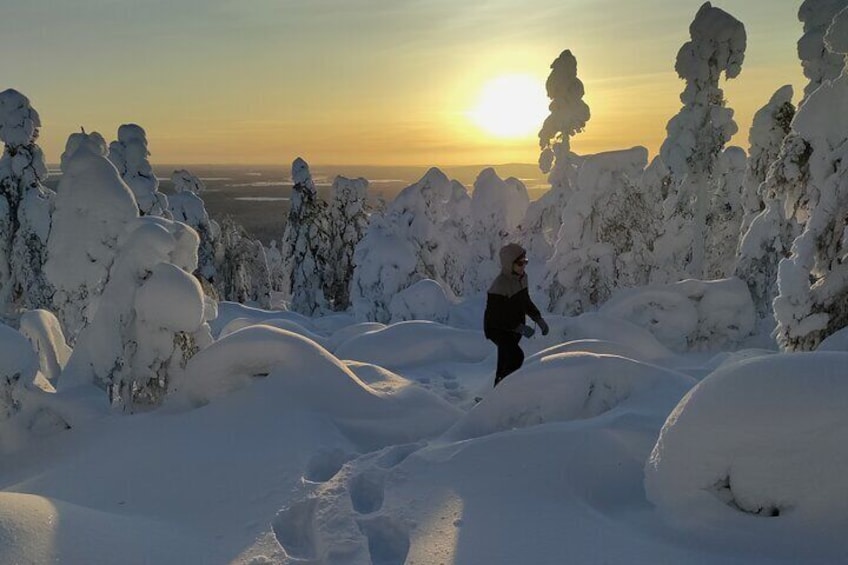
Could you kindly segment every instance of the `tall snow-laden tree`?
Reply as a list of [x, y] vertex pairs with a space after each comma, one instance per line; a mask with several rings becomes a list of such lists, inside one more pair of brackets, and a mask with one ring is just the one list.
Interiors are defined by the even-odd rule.
[[742, 201], [745, 180], [747, 156], [742, 148], [732, 146], [725, 149], [719, 157], [714, 178], [715, 185], [706, 222], [705, 263], [704, 275], [706, 279], [714, 280], [730, 277], [735, 267], [740, 228], [743, 216]]
[[640, 189], [640, 181], [647, 163], [647, 148], [637, 147], [627, 150], [602, 153], [587, 157], [580, 168], [576, 180], [577, 189], [565, 208], [562, 225], [553, 255], [547, 263], [543, 286], [548, 297], [548, 310], [565, 315], [580, 314], [605, 302], [615, 288], [647, 284], [651, 261], [650, 244], [656, 236], [657, 224], [651, 201]]
[[245, 303], [252, 303], [262, 308], [270, 308], [271, 288], [267, 259], [261, 241], [251, 239], [242, 226], [228, 217], [221, 222], [219, 235], [215, 241], [215, 266], [216, 276], [215, 285], [219, 296], [223, 300]]
[[100, 135], [74, 134], [69, 138], [62, 160], [63, 175], [58, 185], [51, 231], [47, 244], [47, 258], [44, 269], [47, 279], [55, 289], [52, 310], [59, 320], [69, 343], [73, 344], [80, 331], [91, 322], [97, 307], [97, 303], [117, 252], [119, 238], [128, 223], [138, 216], [138, 207], [131, 191], [121, 179], [116, 169], [105, 157], [105, 146]]
[[368, 225], [368, 216], [366, 209], [368, 182], [365, 178], [349, 179], [338, 175], [333, 182], [332, 199], [329, 209], [330, 252], [328, 266], [327, 298], [332, 309], [336, 311], [346, 310], [350, 305], [350, 284], [352, 279], [354, 266], [353, 261], [354, 250], [364, 235]]
[[148, 159], [150, 155], [145, 130], [136, 124], [122, 124], [118, 130], [118, 139], [109, 145], [109, 160], [115, 165], [124, 181], [131, 189], [138, 204], [140, 215], [166, 216], [168, 208], [167, 196], [158, 191], [159, 182]]
[[143, 217], [129, 222], [119, 240], [119, 248], [100, 299], [100, 303], [92, 323], [82, 331], [60, 382], [60, 388], [65, 389], [83, 384], [95, 384], [106, 391], [114, 407], [130, 412], [147, 409], [160, 405], [176, 372], [182, 370], [193, 355], [212, 341], [206, 318], [203, 293], [198, 280], [190, 274], [197, 269], [198, 236], [188, 225], [157, 217]]
[[[848, 71], [843, 69], [842, 74], [832, 81], [826, 81], [808, 97], [793, 120], [793, 129], [812, 149], [809, 159], [807, 186], [809, 213], [802, 232], [793, 243], [790, 257], [780, 262], [778, 277], [779, 294], [774, 302], [777, 341], [787, 350], [812, 350], [827, 336], [848, 325], [848, 263], [844, 260], [848, 254], [848, 229], [845, 222], [848, 217]], [[825, 44], [832, 53], [848, 56], [848, 8], [844, 8], [835, 17], [825, 36]]]
[[690, 28], [691, 40], [684, 44], [678, 53], [675, 68], [680, 78], [686, 81], [686, 87], [680, 97], [684, 107], [667, 124], [667, 137], [660, 149], [662, 160], [672, 173], [674, 184], [664, 204], [665, 231], [654, 246], [660, 271], [656, 282], [672, 282], [681, 278], [703, 278], [705, 259], [706, 219], [712, 195], [719, 156], [730, 138], [737, 130], [732, 111], [727, 105], [718, 83], [723, 72], [728, 80], [740, 74], [746, 46], [746, 33], [743, 24], [730, 15], [707, 2], [701, 6]]
[[486, 168], [480, 172], [474, 184], [471, 200], [471, 224], [469, 236], [469, 255], [466, 264], [469, 268], [466, 273], [464, 294], [469, 295], [479, 294], [486, 291], [501, 269], [498, 250], [512, 239], [529, 206], [529, 196], [525, 185], [517, 179], [511, 177], [505, 180], [501, 179], [493, 168]]
[[538, 263], [546, 261], [552, 253], [561, 223], [561, 214], [574, 189], [573, 184], [579, 158], [571, 152], [570, 138], [583, 130], [590, 117], [589, 107], [583, 100], [585, 90], [582, 82], [577, 76], [577, 62], [570, 50], [564, 50], [551, 65], [551, 72], [546, 82], [547, 95], [551, 100], [549, 107], [550, 113], [539, 132], [540, 154], [539, 163], [541, 171], [549, 175], [550, 190], [537, 200], [531, 203], [522, 224], [522, 238], [530, 259]]
[[46, 245], [50, 229], [54, 193], [42, 184], [48, 173], [41, 148], [36, 143], [41, 125], [39, 115], [24, 95], [12, 89], [0, 92], [0, 139], [5, 145], [3, 155], [0, 159], [0, 303], [5, 310], [20, 308], [43, 308], [49, 305], [53, 290], [44, 275], [43, 267], [46, 256]]
[[328, 206], [318, 196], [308, 165], [302, 158], [296, 158], [292, 165], [292, 189], [289, 213], [282, 240], [281, 248], [287, 279], [283, 292], [290, 298], [290, 309], [308, 316], [328, 309], [329, 305], [327, 294], [329, 290], [328, 267], [331, 255], [330, 229], [326, 210]]
[[198, 266], [195, 275], [202, 279], [202, 284], [205, 290], [215, 279], [215, 241], [217, 233], [217, 227], [211, 220], [200, 195], [205, 189], [204, 183], [197, 177], [185, 169], [173, 171], [171, 178], [175, 193], [168, 199], [169, 211], [173, 219], [187, 224], [196, 231], [200, 239], [198, 251]]
[[803, 24], [803, 35], [797, 44], [797, 51], [802, 63], [804, 75], [809, 79], [809, 83], [805, 86], [803, 99], [799, 102], [799, 107], [804, 104], [809, 95], [813, 92], [825, 81], [834, 79], [839, 76], [842, 71], [844, 63], [842, 56], [829, 50], [824, 43], [824, 37], [834, 17], [844, 8], [848, 5], [848, 0], [804, 0], [799, 9], [798, 18]]
[[354, 271], [351, 289], [351, 299], [356, 316], [360, 319], [388, 322], [391, 317], [389, 306], [394, 295], [422, 279], [433, 279], [455, 294], [460, 294], [464, 285], [464, 272], [468, 269], [464, 262], [467, 243], [467, 219], [469, 215], [470, 200], [464, 187], [458, 182], [449, 180], [443, 172], [432, 167], [419, 181], [403, 189], [388, 206], [384, 214], [372, 214], [369, 228], [354, 253]]
[[791, 85], [785, 85], [775, 92], [767, 104], [755, 113], [749, 133], [749, 151], [746, 169], [744, 191], [742, 202], [743, 214], [739, 242], [739, 247], [755, 216], [762, 212], [765, 208], [763, 189], [769, 167], [777, 158], [783, 141], [790, 131], [790, 125], [795, 113], [795, 108], [792, 102], [793, 90]]

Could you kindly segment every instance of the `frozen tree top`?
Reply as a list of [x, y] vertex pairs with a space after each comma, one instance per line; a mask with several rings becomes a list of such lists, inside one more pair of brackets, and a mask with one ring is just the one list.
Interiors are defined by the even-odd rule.
[[6, 144], [12, 146], [20, 146], [29, 144], [35, 141], [41, 123], [37, 111], [31, 107], [29, 99], [19, 92], [13, 89], [8, 89], [0, 93], [0, 139]]
[[293, 184], [308, 188], [314, 192], [315, 188], [307, 162], [299, 157], [292, 162], [292, 180]]
[[[680, 77], [688, 81], [702, 83], [717, 80], [721, 72], [725, 73], [727, 78], [735, 78], [741, 72], [746, 46], [746, 32], [743, 24], [723, 10], [713, 7], [707, 2], [702, 5], [690, 27], [691, 40], [683, 45], [678, 54], [675, 68]], [[683, 103], [689, 103], [684, 98]]]
[[[848, 7], [841, 10], [834, 18], [824, 37], [824, 44], [831, 53], [844, 55], [848, 53]], [[842, 2], [842, 4], [848, 4], [848, 2]]]
[[844, 65], [843, 57], [837, 54], [842, 51], [835, 51], [829, 52], [824, 43], [824, 37], [827, 30], [836, 15], [848, 5], [848, 0], [805, 0], [799, 9], [798, 18], [804, 25], [804, 33], [798, 42], [797, 47], [798, 55], [801, 60], [804, 74], [810, 81], [804, 90], [805, 99], [825, 80], [836, 78], [840, 73]]
[[205, 185], [200, 179], [185, 169], [181, 169], [173, 171], [171, 178], [174, 187], [174, 191], [178, 193], [185, 192], [189, 192], [195, 194], [199, 194], [205, 190]]
[[83, 132], [71, 134], [66, 143], [65, 150], [61, 156], [61, 171], [66, 171], [68, 161], [81, 146], [85, 145], [88, 151], [105, 157], [108, 153], [107, 145], [105, 139], [97, 132], [85, 133], [83, 129]]
[[118, 130], [118, 141], [124, 145], [128, 145], [132, 143], [141, 143], [146, 149], [147, 145], [146, 132], [142, 127], [136, 124], [122, 124]]
[[578, 132], [582, 131], [590, 117], [589, 108], [582, 99], [585, 93], [583, 84], [577, 77], [577, 62], [570, 50], [564, 50], [551, 65], [552, 70], [546, 82], [546, 88], [548, 96], [552, 100], [549, 107], [551, 113], [546, 119], [539, 133], [540, 148], [544, 149], [549, 146], [551, 141], [560, 133], [565, 137], [569, 137]]

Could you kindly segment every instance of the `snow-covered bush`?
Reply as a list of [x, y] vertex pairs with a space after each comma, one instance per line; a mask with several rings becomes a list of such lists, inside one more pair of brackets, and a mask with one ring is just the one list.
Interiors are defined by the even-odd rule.
[[501, 247], [510, 241], [513, 234], [526, 213], [529, 203], [528, 191], [522, 182], [515, 178], [501, 179], [493, 168], [487, 168], [480, 172], [474, 184], [471, 200], [471, 225], [469, 235], [469, 255], [467, 263], [469, 267], [465, 277], [465, 296], [472, 295], [484, 292], [501, 270], [498, 254]]
[[815, 353], [765, 356], [735, 363], [720, 369], [706, 378], [687, 395], [669, 416], [645, 468], [645, 490], [650, 501], [676, 518], [704, 526], [704, 519], [726, 521], [732, 511], [823, 526], [842, 516], [848, 500], [848, 422], [843, 408], [848, 400], [848, 382], [844, 377], [848, 353]]
[[37, 357], [30, 344], [24, 336], [7, 325], [0, 323], [0, 430], [4, 429], [6, 421], [21, 410], [21, 399], [24, 389], [33, 385], [39, 366]]
[[264, 248], [260, 241], [251, 239], [242, 226], [227, 216], [221, 223], [219, 236], [215, 240], [215, 270], [216, 274], [215, 285], [219, 297], [224, 300], [242, 303], [253, 303], [262, 308], [270, 308], [270, 295], [271, 287], [269, 271]]
[[738, 279], [732, 278], [716, 281], [685, 280], [674, 284], [619, 290], [599, 310], [600, 314], [611, 317], [625, 319], [652, 332], [659, 341], [671, 349], [682, 352], [692, 349], [709, 350], [735, 346], [751, 335], [755, 327], [755, 312], [746, 285]]
[[283, 291], [286, 296], [290, 297], [290, 309], [308, 315], [313, 315], [328, 308], [327, 292], [329, 287], [328, 269], [331, 259], [330, 229], [326, 212], [327, 205], [319, 199], [307, 164], [302, 158], [296, 158], [292, 165], [292, 180], [291, 205], [281, 244], [281, 252], [285, 266], [283, 270], [287, 277]]
[[427, 320], [443, 323], [447, 322], [450, 304], [449, 300], [442, 285], [431, 279], [423, 279], [401, 291], [392, 297], [389, 306], [389, 310], [392, 322], [411, 320]]
[[195, 274], [208, 284], [216, 279], [215, 264], [215, 240], [220, 228], [210, 218], [200, 195], [205, 189], [203, 182], [197, 177], [185, 169], [173, 171], [171, 178], [175, 192], [168, 200], [169, 211], [172, 218], [191, 226], [197, 233], [200, 239], [198, 251], [198, 267]]
[[109, 144], [109, 160], [114, 164], [125, 183], [129, 186], [134, 195], [141, 215], [167, 216], [168, 208], [167, 196], [158, 191], [159, 182], [148, 159], [149, 155], [146, 133], [143, 128], [135, 124], [122, 124], [118, 130], [118, 139]]
[[723, 91], [719, 87], [719, 80], [723, 72], [729, 80], [739, 75], [745, 54], [746, 34], [743, 24], [730, 15], [707, 2], [702, 5], [690, 27], [691, 40], [684, 44], [678, 53], [675, 68], [679, 76], [686, 81], [686, 87], [680, 97], [684, 106], [667, 124], [667, 137], [660, 149], [662, 160], [672, 173], [674, 184], [664, 204], [664, 231], [655, 246], [659, 271], [653, 279], [657, 282], [671, 282], [692, 276], [702, 279], [705, 263], [706, 219], [711, 200], [719, 156], [728, 140], [737, 130], [732, 110], [726, 107]]
[[198, 236], [188, 225], [160, 218], [146, 217], [130, 222], [119, 241], [119, 250], [111, 269], [94, 320], [80, 335], [60, 383], [62, 388], [92, 383], [106, 390], [113, 405], [128, 411], [159, 405], [163, 399], [170, 379], [183, 368], [192, 355], [211, 342], [202, 290], [198, 281], [191, 273], [197, 268]]
[[464, 187], [456, 181], [451, 181], [438, 169], [432, 168], [416, 183], [405, 188], [387, 208], [384, 214], [372, 214], [369, 228], [354, 252], [354, 270], [351, 288], [351, 300], [356, 316], [362, 320], [388, 322], [390, 318], [389, 305], [393, 296], [419, 280], [429, 278], [437, 281], [455, 295], [461, 294], [467, 265], [463, 262], [467, 252], [467, 235], [470, 200]]
[[0, 139], [5, 145], [3, 155], [0, 159], [0, 306], [7, 310], [18, 307], [39, 308], [48, 306], [53, 290], [44, 275], [43, 267], [46, 256], [46, 245], [50, 229], [53, 193], [42, 184], [48, 174], [42, 150], [36, 143], [41, 125], [39, 115], [24, 95], [12, 89], [0, 92]]
[[[811, 149], [805, 195], [808, 217], [802, 233], [793, 243], [790, 257], [780, 262], [778, 277], [779, 294], [774, 303], [778, 340], [783, 348], [791, 350], [812, 350], [827, 336], [848, 325], [848, 273], [844, 261], [848, 248], [848, 232], [844, 223], [848, 214], [848, 160], [845, 155], [848, 144], [848, 71], [844, 70], [838, 79], [824, 83], [809, 96], [796, 115], [791, 127]], [[825, 37], [825, 44], [833, 53], [848, 54], [848, 7], [836, 16]]]
[[577, 62], [570, 50], [564, 50], [551, 65], [552, 70], [546, 82], [547, 95], [551, 99], [549, 116], [545, 120], [539, 134], [539, 140], [541, 152], [539, 160], [540, 169], [547, 174], [551, 187], [542, 197], [531, 203], [521, 226], [521, 238], [531, 261], [542, 263], [551, 256], [561, 223], [561, 214], [573, 191], [575, 167], [579, 160], [570, 150], [570, 138], [584, 129], [590, 117], [589, 107], [582, 99], [585, 93], [584, 85], [577, 76]]
[[548, 311], [569, 315], [578, 314], [604, 302], [615, 288], [647, 284], [651, 260], [650, 245], [656, 236], [657, 222], [651, 203], [638, 188], [647, 162], [647, 151], [643, 146], [627, 150], [608, 152], [587, 157], [580, 167], [576, 181], [577, 189], [566, 205], [562, 215], [562, 222], [554, 253], [546, 265], [547, 269], [543, 284], [548, 297]]
[[706, 222], [706, 233], [704, 279], [720, 279], [731, 275], [736, 263], [736, 256], [743, 213], [742, 205], [747, 157], [743, 149], [738, 147], [728, 147], [719, 156], [714, 177], [714, 189]]
[[354, 268], [353, 257], [356, 246], [363, 237], [368, 225], [368, 216], [366, 209], [368, 182], [365, 178], [349, 179], [338, 175], [333, 182], [332, 197], [329, 207], [329, 239], [330, 245], [329, 258], [326, 268], [328, 269], [327, 298], [332, 309], [336, 311], [347, 310], [350, 305], [350, 286]]
[[777, 160], [783, 141], [790, 131], [790, 125], [795, 113], [795, 108], [792, 102], [793, 90], [791, 85], [785, 85], [775, 92], [767, 104], [755, 113], [749, 133], [749, 152], [745, 177], [745, 186], [742, 201], [743, 213], [739, 247], [755, 216], [761, 213], [765, 208], [763, 186], [770, 166]]
[[798, 107], [802, 106], [811, 94], [825, 81], [834, 79], [840, 75], [844, 66], [844, 59], [840, 53], [834, 52], [827, 48], [824, 41], [825, 35], [835, 16], [848, 5], [848, 0], [805, 0], [799, 8], [798, 17], [803, 24], [803, 36], [798, 40], [797, 51], [802, 63], [804, 75], [810, 80], [804, 90], [804, 96]]
[[19, 330], [29, 341], [32, 347], [38, 356], [39, 362], [39, 370], [52, 383], [56, 383], [69, 358], [72, 351], [67, 344], [58, 319], [50, 312], [46, 310], [30, 310], [21, 314]]
[[115, 167], [104, 157], [100, 135], [73, 134], [62, 157], [63, 175], [58, 185], [51, 231], [47, 244], [47, 258], [44, 269], [46, 277], [55, 290], [51, 309], [59, 319], [68, 341], [73, 344], [80, 331], [92, 320], [97, 307], [97, 300], [107, 280], [118, 246], [118, 239], [124, 232], [127, 224], [138, 216], [138, 209], [131, 191], [121, 179]]

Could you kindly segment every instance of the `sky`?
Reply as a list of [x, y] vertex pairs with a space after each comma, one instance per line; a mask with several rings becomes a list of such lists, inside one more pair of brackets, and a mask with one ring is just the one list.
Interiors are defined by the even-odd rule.
[[[689, 38], [688, 27], [702, 2], [697, 0], [498, 0], [459, 2], [452, 0], [52, 0], [4, 1], [0, 26], [0, 89], [14, 88], [27, 95], [43, 120], [40, 143], [49, 162], [57, 163], [67, 137], [81, 127], [113, 140], [121, 123], [137, 123], [147, 130], [152, 164], [282, 164], [299, 156], [315, 164], [434, 165], [533, 163], [538, 159], [537, 132], [547, 111], [543, 84], [557, 55], [567, 48], [576, 56], [592, 117], [585, 130], [572, 140], [573, 151], [587, 153], [645, 145], [653, 155], [663, 140], [667, 121], [679, 110], [683, 84], [674, 71], [675, 54]], [[782, 84], [793, 84], [798, 101], [805, 82], [795, 48], [803, 28], [796, 15], [802, 0], [726, 0], [712, 3], [745, 23], [749, 44], [741, 76], [722, 84], [730, 107], [735, 110], [740, 132], [731, 142], [745, 147], [752, 116]]]

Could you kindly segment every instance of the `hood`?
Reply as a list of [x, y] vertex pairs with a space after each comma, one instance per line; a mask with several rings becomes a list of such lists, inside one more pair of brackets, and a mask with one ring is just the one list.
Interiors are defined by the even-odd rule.
[[510, 243], [501, 248], [499, 254], [501, 265], [501, 272], [508, 275], [512, 273], [512, 266], [515, 261], [526, 254], [526, 250], [521, 246], [514, 243]]

